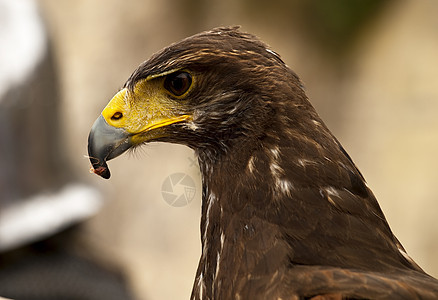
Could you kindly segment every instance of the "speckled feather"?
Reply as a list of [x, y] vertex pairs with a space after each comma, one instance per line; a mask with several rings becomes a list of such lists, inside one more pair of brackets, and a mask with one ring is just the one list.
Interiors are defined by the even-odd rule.
[[201, 220], [202, 251], [191, 299], [312, 299], [438, 299], [438, 281], [426, 274], [409, 258], [391, 230], [375, 198], [359, 171], [340, 144], [323, 123], [308, 100], [298, 76], [285, 65], [279, 56], [257, 38], [233, 28], [219, 28], [190, 37], [172, 45], [154, 55], [134, 72], [125, 85], [131, 90], [139, 80], [173, 70], [187, 70], [195, 76], [194, 87], [183, 101], [185, 112], [193, 116], [192, 125], [176, 124], [162, 141], [184, 144], [194, 149], [198, 155], [203, 181], [202, 215]]

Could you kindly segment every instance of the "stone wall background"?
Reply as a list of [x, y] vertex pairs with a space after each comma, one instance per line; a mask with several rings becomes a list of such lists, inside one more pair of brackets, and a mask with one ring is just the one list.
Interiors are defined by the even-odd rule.
[[[177, 145], [149, 144], [133, 155], [125, 155], [109, 163], [113, 176], [108, 182], [88, 173], [89, 163], [85, 156], [88, 131], [100, 112], [138, 64], [163, 47], [186, 36], [221, 25], [240, 24], [243, 30], [257, 35], [279, 53], [287, 64], [299, 74], [306, 86], [309, 97], [322, 117], [344, 146], [361, 170], [378, 199], [395, 233], [412, 257], [431, 275], [438, 276], [438, 227], [436, 223], [438, 197], [435, 191], [438, 180], [438, 17], [438, 2], [432, 0], [414, 1], [313, 1], [282, 1], [216, 0], [208, 1], [192, 0], [176, 1], [128, 0], [124, 1], [108, 0], [40, 0], [41, 12], [47, 24], [55, 54], [61, 88], [61, 124], [62, 140], [76, 176], [100, 188], [108, 202], [98, 215], [86, 223], [78, 243], [86, 253], [100, 260], [118, 264], [126, 273], [138, 299], [185, 299], [189, 297], [200, 252], [199, 222], [200, 210], [200, 177], [191, 150]], [[197, 191], [193, 202], [182, 208], [170, 207], [162, 198], [160, 190], [165, 178], [175, 172], [185, 172], [195, 179]]]

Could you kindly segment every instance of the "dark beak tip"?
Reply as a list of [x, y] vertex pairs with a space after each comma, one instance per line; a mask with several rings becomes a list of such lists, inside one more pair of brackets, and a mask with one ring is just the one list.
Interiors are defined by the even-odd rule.
[[109, 179], [111, 175], [108, 166], [106, 162], [120, 155], [130, 148], [132, 146], [129, 142], [129, 135], [123, 128], [116, 128], [109, 125], [101, 114], [91, 128], [88, 138], [88, 155], [92, 165], [91, 172], [100, 176], [105, 179]]
[[93, 166], [92, 168], [92, 172], [95, 174], [100, 176], [105, 179], [109, 179], [111, 175], [111, 174], [108, 167], [104, 166], [99, 166], [95, 168]]

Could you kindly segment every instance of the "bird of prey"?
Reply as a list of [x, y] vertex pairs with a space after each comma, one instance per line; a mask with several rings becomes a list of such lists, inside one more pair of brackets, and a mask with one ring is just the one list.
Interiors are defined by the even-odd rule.
[[202, 252], [190, 299], [438, 299], [438, 281], [424, 272], [408, 255], [391, 230], [372, 192], [352, 160], [318, 115], [306, 96], [300, 79], [282, 60], [279, 55], [253, 35], [241, 32], [237, 27], [226, 27], [200, 33], [173, 44], [155, 54], [136, 69], [119, 92], [111, 100], [93, 125], [88, 138], [88, 149], [93, 171], [104, 178], [110, 177], [107, 161], [138, 145], [155, 141], [183, 144], [193, 149], [197, 155], [202, 175], [202, 205], [201, 228]]

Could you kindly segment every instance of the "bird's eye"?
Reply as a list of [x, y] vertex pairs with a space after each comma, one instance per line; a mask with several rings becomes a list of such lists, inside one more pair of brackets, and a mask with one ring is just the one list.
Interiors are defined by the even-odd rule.
[[187, 92], [190, 87], [192, 83], [192, 78], [190, 74], [186, 72], [176, 72], [166, 76], [164, 83], [164, 88], [166, 89], [174, 95], [176, 96], [180, 96]]

